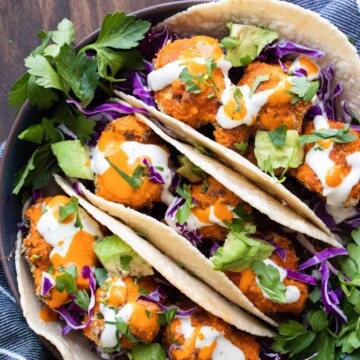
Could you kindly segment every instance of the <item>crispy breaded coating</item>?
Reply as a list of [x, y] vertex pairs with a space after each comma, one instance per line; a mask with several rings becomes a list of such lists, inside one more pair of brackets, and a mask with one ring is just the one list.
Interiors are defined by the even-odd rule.
[[[337, 167], [341, 168], [341, 174], [343, 179], [349, 174], [351, 167], [346, 160], [346, 156], [360, 151], [360, 139], [359, 134], [355, 129], [350, 129], [350, 133], [356, 136], [357, 140], [347, 143], [334, 143], [332, 151], [330, 153], [330, 159], [334, 162]], [[301, 166], [296, 169], [291, 170], [291, 175], [295, 176], [302, 184], [310, 190], [316, 193], [325, 200], [323, 196], [323, 185], [314, 172], [305, 161]], [[355, 206], [359, 203], [360, 197], [360, 183], [359, 183], [353, 187], [350, 194], [343, 205], [345, 207]], [[346, 124], [338, 122], [329, 119], [328, 124], [331, 129], [342, 129]], [[304, 133], [306, 135], [310, 135], [314, 130], [314, 126], [313, 122], [309, 122], [306, 127]], [[317, 146], [316, 143], [313, 143], [305, 145], [305, 156], [313, 146]]]
[[[307, 285], [301, 282], [292, 279], [286, 278], [283, 283], [287, 286], [292, 285], [297, 287], [300, 291], [300, 297], [298, 301], [290, 304], [284, 304], [276, 303], [264, 297], [261, 289], [256, 284], [256, 275], [251, 269], [247, 269], [240, 273], [228, 272], [226, 273], [232, 281], [237, 285], [244, 294], [254, 305], [257, 308], [265, 314], [284, 313], [301, 313], [304, 309], [306, 301], [309, 296]], [[269, 258], [280, 267], [296, 270], [298, 269], [298, 259], [290, 240], [274, 233], [269, 234], [269, 237], [279, 245], [286, 250], [286, 259], [284, 260], [275, 253]]]
[[[151, 206], [153, 202], [160, 202], [163, 189], [162, 184], [150, 181], [148, 176], [145, 175], [141, 176], [142, 184], [136, 189], [132, 188], [113, 168], [109, 168], [105, 174], [97, 175], [95, 179], [96, 189], [96, 195], [108, 200], [120, 203], [135, 209], [139, 209], [146, 206]], [[119, 149], [122, 143], [128, 141], [135, 141], [144, 144], [152, 144], [157, 145], [169, 153], [168, 148], [164, 143], [147, 125], [142, 122], [134, 115], [130, 115], [112, 121], [102, 133], [97, 146], [100, 148], [109, 159], [113, 155], [112, 161], [120, 170], [126, 173], [122, 167], [125, 163], [122, 159], [123, 154]], [[131, 173], [126, 175], [133, 176], [135, 169], [132, 169]], [[143, 166], [143, 164], [138, 165]]]
[[[194, 128], [198, 128], [208, 122], [215, 123], [216, 115], [220, 104], [221, 94], [225, 86], [223, 74], [220, 68], [217, 68], [212, 71], [212, 76], [216, 86], [215, 88], [210, 81], [202, 82], [196, 81], [202, 92], [197, 93], [186, 90], [186, 83], [177, 79], [170, 85], [159, 91], [155, 91], [155, 100], [160, 110], [189, 125]], [[190, 60], [197, 58], [209, 59], [213, 57], [215, 62], [223, 56], [218, 40], [207, 36], [196, 36], [191, 38], [177, 40], [164, 46], [160, 51], [156, 59], [154, 59], [155, 69], [158, 69], [169, 63], [177, 60], [184, 61], [191, 75], [197, 76], [201, 74], [205, 75], [207, 71], [205, 65]]]
[[[194, 199], [196, 200], [197, 208], [205, 209], [215, 204], [215, 202], [219, 201], [226, 205], [231, 205], [229, 206], [235, 207], [244, 202], [241, 199], [211, 176], [210, 175], [207, 179], [209, 185], [207, 191], [202, 194], [203, 184], [195, 184], [191, 185], [191, 192]], [[196, 230], [206, 239], [211, 239], [215, 241], [224, 241], [228, 233], [228, 228], [216, 224], [209, 226], [205, 226]], [[245, 209], [251, 213], [251, 206], [244, 203]]]
[[[279, 87], [280, 88], [270, 95], [266, 104], [262, 108], [253, 127], [253, 131], [260, 130], [273, 130], [282, 125], [287, 125], [289, 129], [294, 129], [301, 133], [303, 120], [307, 112], [312, 105], [310, 101], [306, 102], [301, 99], [294, 104], [290, 103], [294, 96], [290, 92], [292, 85], [287, 74], [285, 74], [279, 64], [270, 64], [256, 61], [248, 65], [245, 70], [245, 74], [237, 85], [247, 85], [251, 88], [258, 76], [265, 75], [269, 75], [269, 80], [261, 83], [256, 90], [255, 93]], [[286, 66], [289, 67], [291, 63], [287, 63]]]
[[[211, 327], [224, 334], [225, 338], [231, 342], [234, 345], [243, 351], [246, 360], [257, 360], [261, 358], [259, 357], [260, 351], [260, 345], [255, 341], [254, 337], [232, 327], [221, 319], [216, 317], [202, 309], [199, 309], [190, 315], [191, 321], [191, 325], [196, 328], [200, 328], [204, 326]], [[195, 349], [194, 342], [190, 342], [189, 348], [184, 347], [185, 340], [184, 338], [184, 334], [180, 333], [180, 327], [178, 326], [180, 323], [179, 319], [174, 319], [171, 324], [164, 329], [163, 343], [168, 350], [173, 343], [180, 343], [184, 351], [172, 351], [172, 359], [177, 360], [209, 360], [212, 358], [203, 358], [203, 354], [199, 354], [199, 349]], [[170, 330], [172, 334], [170, 336]]]
[[213, 132], [216, 142], [243, 155], [246, 154], [246, 150], [244, 151], [239, 150], [234, 144], [247, 143], [249, 142], [250, 134], [250, 130], [249, 126], [245, 125], [241, 125], [232, 129], [224, 129], [218, 126]]

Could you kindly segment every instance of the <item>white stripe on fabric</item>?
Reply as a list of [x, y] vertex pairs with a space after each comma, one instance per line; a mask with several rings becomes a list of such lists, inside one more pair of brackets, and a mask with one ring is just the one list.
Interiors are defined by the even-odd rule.
[[14, 353], [2, 348], [0, 348], [0, 354], [6, 355], [12, 359], [19, 360], [26, 360], [26, 358], [22, 356], [15, 353]]
[[7, 297], [14, 303], [16, 304], [16, 301], [12, 295], [1, 286], [0, 287], [0, 292], [4, 294]]

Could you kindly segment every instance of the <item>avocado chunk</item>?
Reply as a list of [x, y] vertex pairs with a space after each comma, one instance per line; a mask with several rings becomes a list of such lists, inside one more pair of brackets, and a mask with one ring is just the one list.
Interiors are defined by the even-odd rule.
[[181, 156], [180, 155], [179, 160], [182, 165], [182, 166], [177, 169], [176, 172], [183, 177], [194, 183], [199, 182], [204, 178], [206, 177], [206, 173], [201, 169], [194, 164], [185, 156]]
[[[278, 38], [277, 32], [272, 30], [264, 29], [254, 26], [228, 23], [228, 26], [230, 30], [230, 38], [225, 38], [233, 41], [228, 41], [230, 48], [227, 48], [226, 59], [231, 62], [234, 67], [246, 66], [252, 62], [259, 55], [266, 45], [270, 44]], [[224, 45], [224, 40], [222, 42]]]
[[285, 168], [283, 169], [292, 168], [298, 168], [303, 161], [304, 155], [304, 147], [299, 144], [299, 133], [295, 130], [289, 130], [286, 132], [285, 143], [283, 146], [274, 146], [270, 137], [266, 131], [259, 130], [256, 134], [255, 139], [255, 149], [254, 151], [258, 166], [261, 170], [266, 171], [266, 162], [270, 161], [272, 169]]
[[90, 158], [86, 147], [82, 144], [80, 140], [69, 140], [55, 143], [51, 145], [52, 150], [57, 159], [58, 163], [60, 167], [67, 176], [81, 179], [94, 180], [94, 176], [90, 166]]
[[274, 249], [274, 247], [261, 240], [251, 238], [244, 233], [240, 232], [230, 232], [227, 237], [224, 243], [210, 259], [213, 262], [215, 270], [230, 270], [234, 272], [240, 272], [248, 268], [251, 268], [252, 264], [255, 260], [260, 261], [264, 260], [270, 257]]
[[166, 356], [164, 350], [162, 349], [160, 344], [156, 343], [153, 343], [149, 344], [144, 344], [138, 345], [132, 349], [132, 359], [135, 360], [166, 360]]
[[97, 256], [104, 267], [111, 275], [118, 277], [122, 275], [125, 276], [145, 276], [154, 274], [152, 267], [142, 258], [127, 244], [119, 237], [116, 235], [112, 235], [94, 243], [94, 251]]

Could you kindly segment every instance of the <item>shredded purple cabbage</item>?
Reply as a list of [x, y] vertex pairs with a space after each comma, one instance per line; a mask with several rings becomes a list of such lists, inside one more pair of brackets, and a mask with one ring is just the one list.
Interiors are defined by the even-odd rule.
[[269, 45], [265, 47], [259, 56], [258, 60], [271, 62], [275, 63], [284, 57], [288, 55], [296, 54], [300, 54], [308, 56], [314, 58], [321, 58], [325, 56], [325, 53], [319, 50], [314, 49], [295, 43], [291, 41], [284, 40]]
[[217, 242], [213, 242], [213, 243], [210, 249], [210, 255], [212, 255], [217, 251], [220, 246]]
[[29, 230], [29, 229], [25, 222], [20, 222], [22, 223], [17, 223], [17, 227], [21, 232], [23, 234], [27, 233]]
[[176, 197], [173, 201], [171, 205], [171, 207], [169, 207], [166, 213], [165, 217], [169, 217], [173, 219], [174, 219], [177, 211], [180, 208], [184, 205], [186, 200], [184, 198], [180, 197]]
[[336, 305], [340, 304], [340, 303], [342, 299], [344, 294], [341, 288], [339, 288], [334, 291], [335, 290], [331, 290], [328, 295], [332, 302]]
[[91, 295], [90, 300], [89, 306], [87, 312], [89, 319], [86, 323], [79, 323], [80, 316], [79, 318], [79, 313], [75, 312], [71, 314], [68, 308], [63, 305], [59, 307], [54, 309], [54, 311], [61, 315], [67, 324], [64, 328], [62, 333], [64, 337], [69, 331], [74, 330], [78, 330], [86, 328], [91, 322], [92, 313], [95, 303], [96, 281], [89, 266], [85, 266], [82, 270], [82, 274], [83, 278], [90, 280], [89, 281]]
[[82, 190], [81, 192], [80, 186], [78, 181], [73, 182], [73, 188], [77, 194], [78, 195], [82, 195]]
[[315, 277], [314, 277], [310, 275], [304, 274], [295, 270], [290, 269], [286, 269], [288, 278], [292, 279], [305, 283], [312, 285], [316, 285], [317, 283]]
[[351, 124], [352, 120], [352, 117], [350, 112], [347, 106], [347, 104], [345, 100], [343, 100], [340, 102], [343, 115], [343, 122], [350, 124]]
[[75, 105], [77, 109], [83, 113], [88, 116], [102, 113], [106, 113], [110, 115], [114, 119], [115, 119], [122, 115], [127, 115], [132, 114], [137, 112], [142, 113], [148, 115], [148, 111], [144, 109], [140, 108], [136, 108], [129, 105], [122, 104], [118, 103], [107, 103], [97, 106], [91, 110], [83, 108], [79, 102], [73, 99], [68, 99], [67, 102], [68, 103]]
[[286, 254], [287, 256], [286, 250], [274, 241], [270, 239], [265, 238], [266, 241], [275, 248], [274, 253], [280, 257], [281, 259], [285, 261], [286, 259]]
[[325, 261], [321, 263], [320, 269], [319, 269], [322, 276], [321, 289], [322, 301], [324, 305], [324, 308], [325, 312], [329, 314], [329, 313], [334, 314], [338, 321], [342, 323], [347, 322], [347, 317], [339, 307], [337, 307], [337, 304], [333, 302], [330, 296], [329, 295], [330, 290], [331, 292], [330, 283], [329, 285], [330, 274], [329, 269]]
[[162, 176], [152, 164], [151, 165], [145, 157], [143, 160], [143, 164], [146, 165], [149, 171], [149, 175], [150, 175], [149, 179], [152, 183], [156, 183], [165, 184], [165, 182]]
[[343, 248], [327, 248], [319, 252], [314, 256], [299, 266], [299, 270], [302, 270], [307, 268], [324, 262], [324, 261], [337, 256], [344, 255], [348, 255], [347, 249]]
[[94, 128], [94, 131], [92, 135], [91, 136], [91, 140], [89, 140], [85, 143], [89, 146], [92, 147], [96, 147], [98, 140], [99, 140], [102, 133], [105, 129], [106, 127], [106, 123], [102, 122], [97, 122]]
[[41, 292], [41, 296], [46, 296], [54, 286], [55, 285], [55, 281], [54, 280], [50, 274], [46, 272], [42, 272], [42, 279]]
[[293, 72], [294, 75], [298, 77], [307, 76], [307, 72], [306, 70], [302, 68], [297, 68], [299, 69], [295, 69]]
[[187, 222], [186, 222], [182, 225], [180, 225], [177, 221], [176, 226], [184, 237], [188, 240], [189, 240], [192, 245], [196, 247], [201, 243], [202, 239], [202, 235], [195, 230], [188, 230], [187, 226]]

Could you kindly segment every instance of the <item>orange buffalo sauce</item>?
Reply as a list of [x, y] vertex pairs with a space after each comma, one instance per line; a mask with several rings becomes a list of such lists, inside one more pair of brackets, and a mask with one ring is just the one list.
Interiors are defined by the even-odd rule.
[[210, 213], [212, 207], [215, 216], [219, 221], [224, 222], [231, 222], [234, 216], [233, 212], [229, 209], [227, 205], [222, 202], [221, 200], [217, 200], [213, 206], [203, 209], [196, 207], [192, 209], [193, 214], [194, 214], [199, 221], [206, 224], [213, 224], [213, 222], [210, 218]]
[[[244, 97], [242, 97], [238, 100], [240, 106], [238, 106], [238, 104], [234, 96], [224, 104], [224, 111], [227, 116], [232, 119], [240, 121], [246, 117], [248, 111], [247, 110]], [[253, 117], [252, 125], [256, 121], [255, 117]]]
[[301, 66], [301, 68], [304, 68], [307, 72], [307, 76], [311, 76], [316, 74], [318, 73], [318, 69], [317, 65], [313, 62], [312, 62], [310, 58], [303, 56], [299, 58], [299, 62]]
[[256, 279], [256, 276], [254, 272], [250, 269], [245, 269], [245, 270], [241, 272], [241, 275], [239, 285], [239, 289], [240, 289], [242, 293], [246, 293], [248, 289], [251, 285], [255, 283]]
[[325, 180], [326, 184], [330, 187], [335, 187], [339, 186], [342, 182], [343, 180], [343, 176], [342, 167], [338, 165], [334, 165], [333, 167], [329, 169], [326, 175]]
[[52, 310], [49, 306], [43, 306], [45, 307], [41, 308], [39, 315], [40, 319], [45, 322], [53, 322], [57, 320], [58, 316], [56, 312]]
[[132, 304], [133, 311], [130, 317], [129, 322], [130, 325], [138, 329], [142, 329], [145, 332], [151, 332], [151, 330], [158, 327], [158, 322], [157, 324], [159, 308], [156, 304], [141, 300], [139, 300]]

